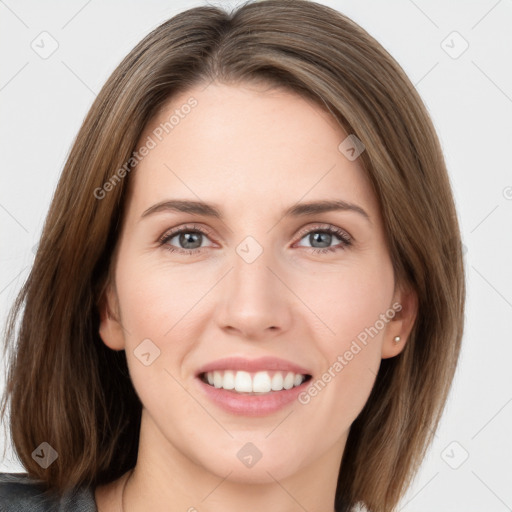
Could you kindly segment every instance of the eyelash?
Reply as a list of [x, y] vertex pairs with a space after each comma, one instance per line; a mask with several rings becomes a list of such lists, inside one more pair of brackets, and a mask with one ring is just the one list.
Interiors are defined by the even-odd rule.
[[[310, 233], [317, 232], [332, 234], [336, 235], [341, 241], [341, 245], [324, 248], [309, 248], [311, 253], [318, 254], [333, 253], [339, 250], [343, 250], [351, 246], [353, 241], [352, 237], [343, 230], [331, 225], [321, 228], [317, 226], [301, 231], [299, 241]], [[159, 246], [172, 253], [176, 252], [180, 254], [191, 255], [196, 255], [201, 254], [206, 247], [194, 249], [184, 249], [171, 246], [167, 243], [169, 240], [182, 233], [197, 232], [209, 237], [209, 232], [203, 228], [196, 225], [189, 225], [178, 229], [167, 232], [159, 239]]]

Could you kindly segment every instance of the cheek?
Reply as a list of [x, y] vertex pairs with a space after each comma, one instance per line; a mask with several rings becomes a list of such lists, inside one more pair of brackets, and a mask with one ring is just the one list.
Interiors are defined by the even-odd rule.
[[[180, 370], [184, 359], [199, 336], [194, 336], [194, 329], [198, 328], [197, 322], [193, 322], [194, 316], [193, 306], [205, 292], [206, 284], [202, 284], [196, 279], [183, 279], [184, 273], [162, 268], [139, 259], [120, 258], [116, 274], [116, 284], [124, 330], [126, 355], [133, 383], [143, 402], [147, 403], [170, 396], [179, 397], [179, 387], [174, 378], [181, 381]], [[189, 401], [185, 399], [182, 405], [186, 410]], [[167, 387], [165, 393], [161, 386]]]
[[347, 342], [357, 337], [364, 329], [374, 325], [380, 315], [385, 313], [391, 305], [394, 289], [394, 277], [391, 262], [384, 257], [341, 268], [335, 272], [320, 277], [316, 276], [310, 279], [308, 289], [304, 289], [301, 293], [307, 300], [307, 304], [322, 322], [320, 341], [325, 337], [324, 352], [331, 353], [333, 349], [340, 350], [344, 348]]
[[149, 338], [153, 337], [161, 342], [172, 339], [176, 332], [185, 328], [190, 329], [192, 325], [190, 321], [194, 316], [193, 308], [208, 291], [212, 284], [212, 277], [204, 279], [190, 267], [185, 268], [178, 266], [172, 267], [161, 262], [154, 263], [146, 261], [142, 258], [129, 260], [127, 258], [124, 263], [119, 265], [116, 277], [117, 286], [123, 317], [127, 330]]
[[382, 258], [379, 264], [365, 266], [359, 270], [353, 267], [345, 272], [340, 273], [337, 279], [324, 280], [321, 293], [311, 294], [311, 309], [319, 312], [323, 323], [321, 333], [313, 333], [317, 347], [322, 353], [324, 367], [322, 373], [316, 377], [300, 401], [306, 407], [311, 407], [315, 412], [310, 415], [313, 421], [318, 420], [317, 428], [322, 428], [321, 422], [325, 422], [324, 427], [339, 431], [342, 426], [348, 428], [364, 406], [372, 389], [380, 364], [383, 339], [390, 322], [395, 312], [391, 307], [394, 288], [394, 279], [391, 261]]
[[189, 423], [189, 419], [198, 416], [194, 402], [180, 384], [184, 381], [182, 373], [183, 362], [200, 337], [193, 332], [201, 325], [195, 320], [193, 306], [207, 289], [206, 284], [202, 286], [194, 278], [187, 284], [182, 274], [145, 264], [139, 260], [132, 263], [127, 261], [120, 265], [116, 276], [118, 292], [125, 331], [125, 344], [130, 377], [139, 397], [147, 410], [170, 421], [173, 411], [179, 410], [182, 427], [193, 430], [193, 423]]

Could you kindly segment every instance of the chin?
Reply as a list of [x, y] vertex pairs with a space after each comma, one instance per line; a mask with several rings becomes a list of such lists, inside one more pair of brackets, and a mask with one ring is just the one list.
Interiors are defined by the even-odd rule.
[[246, 467], [238, 461], [226, 460], [214, 467], [206, 467], [206, 469], [215, 474], [232, 482], [240, 484], [273, 484], [276, 480], [281, 481], [294, 474], [299, 468], [287, 464], [282, 458], [272, 456], [273, 460], [264, 462], [262, 458], [252, 467]]
[[210, 450], [207, 457], [202, 454], [197, 454], [196, 462], [209, 472], [214, 474], [222, 479], [226, 478], [230, 481], [243, 484], [263, 484], [274, 483], [291, 476], [300, 470], [307, 462], [299, 450], [285, 446], [277, 436], [273, 444], [263, 438], [269, 433], [265, 432], [262, 436], [262, 441], [243, 441], [243, 435], [229, 441], [228, 446], [216, 444], [217, 450]]

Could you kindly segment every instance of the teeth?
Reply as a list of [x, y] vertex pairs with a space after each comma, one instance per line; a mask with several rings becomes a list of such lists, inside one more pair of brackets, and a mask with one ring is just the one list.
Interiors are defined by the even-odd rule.
[[207, 372], [204, 376], [204, 380], [214, 387], [229, 390], [233, 390], [239, 393], [268, 393], [272, 391], [278, 391], [287, 390], [300, 385], [305, 381], [306, 376], [301, 374], [296, 374], [292, 372], [274, 372], [260, 371], [253, 374], [245, 371], [225, 370], [227, 371], [219, 371]]
[[252, 392], [252, 380], [250, 374], [247, 372], [241, 371], [237, 371], [235, 377], [235, 390], [238, 392]]
[[235, 389], [235, 376], [234, 372], [230, 371], [226, 371], [225, 373], [224, 371], [224, 376], [222, 384], [222, 387], [227, 390], [230, 390]]
[[272, 378], [271, 385], [271, 389], [274, 391], [278, 391], [283, 389], [283, 383], [284, 381], [282, 373], [278, 372], [276, 372]]
[[253, 379], [252, 384], [252, 392], [259, 392], [266, 393], [271, 391], [271, 379], [268, 373], [264, 371], [256, 373]]
[[284, 380], [283, 386], [285, 390], [286, 388], [287, 390], [292, 388], [294, 384], [294, 374], [290, 372], [289, 371]]

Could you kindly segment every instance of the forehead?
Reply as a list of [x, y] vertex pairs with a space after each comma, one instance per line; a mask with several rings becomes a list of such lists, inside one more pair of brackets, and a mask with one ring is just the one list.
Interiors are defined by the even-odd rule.
[[339, 149], [340, 144], [348, 135], [331, 115], [311, 100], [289, 91], [255, 84], [229, 85], [213, 83], [189, 89], [172, 98], [147, 125], [137, 147], [147, 144], [153, 147], [139, 163], [133, 176], [133, 200], [139, 213], [156, 202], [173, 197], [186, 198], [229, 205], [238, 213], [254, 208], [269, 210], [274, 206], [279, 209], [302, 200], [327, 199], [341, 199], [365, 204], [366, 209], [377, 215], [377, 205], [370, 183], [359, 160], [349, 160]]

